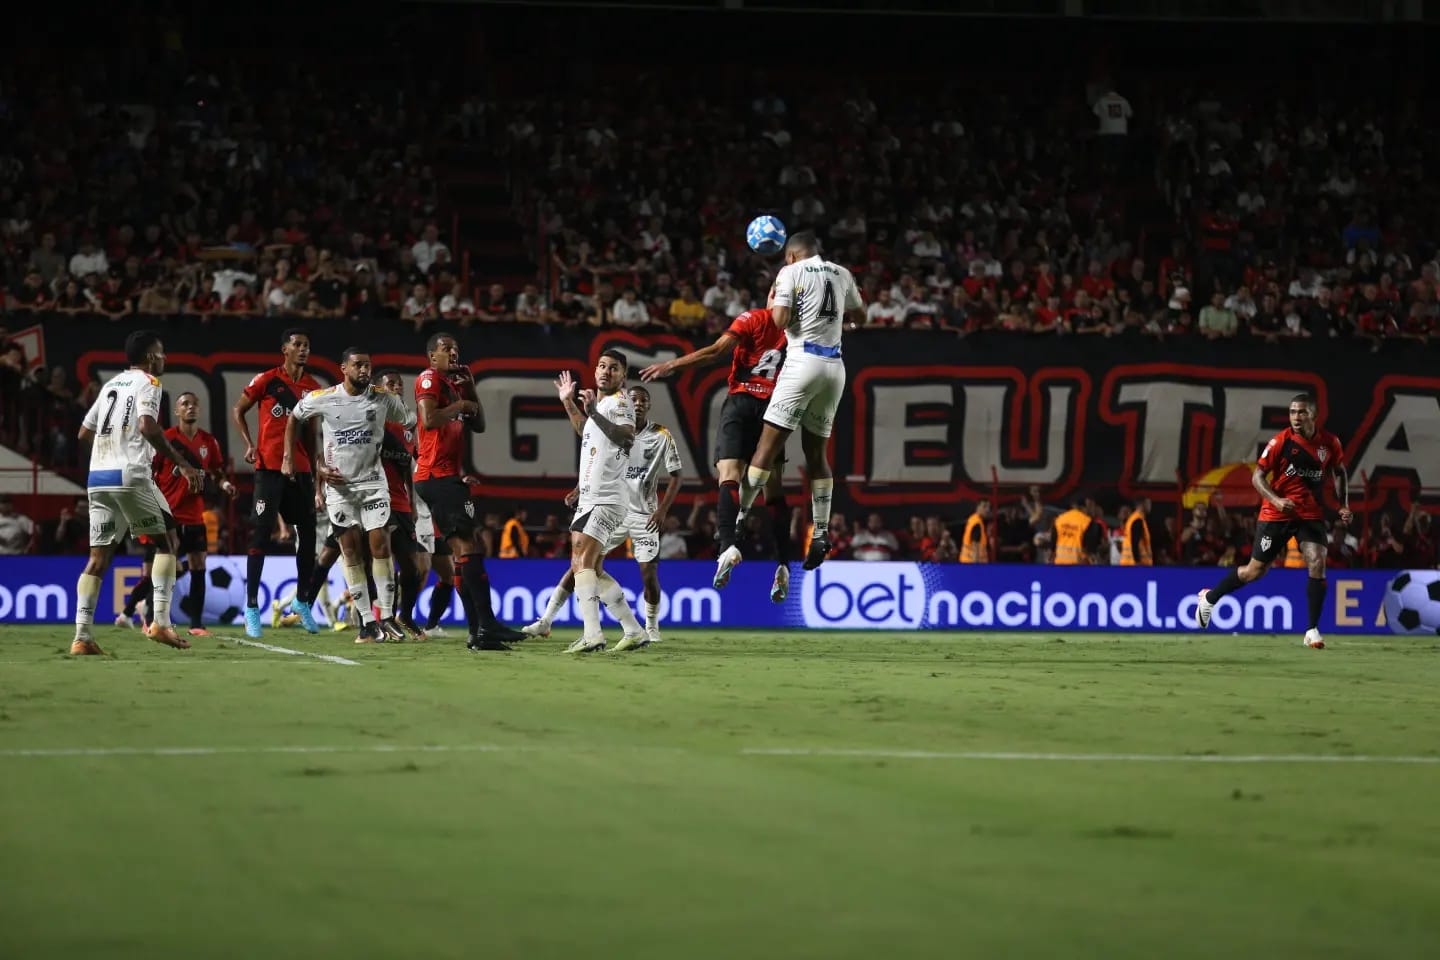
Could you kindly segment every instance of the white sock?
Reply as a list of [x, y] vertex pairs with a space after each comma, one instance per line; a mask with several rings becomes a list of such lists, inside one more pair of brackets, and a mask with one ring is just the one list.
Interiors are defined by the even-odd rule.
[[602, 571], [598, 576], [597, 580], [600, 590], [600, 598], [611, 615], [621, 623], [625, 635], [635, 635], [643, 631], [632, 609], [625, 599], [623, 588], [609, 574]]
[[595, 571], [587, 569], [575, 573], [575, 592], [584, 625], [584, 637], [592, 637], [601, 634], [599, 607], [599, 588]]
[[152, 615], [155, 624], [162, 628], [172, 627], [172, 623], [170, 614], [172, 593], [176, 577], [176, 560], [173, 554], [157, 554], [153, 563], [151, 576], [153, 585], [152, 602]]
[[381, 619], [387, 619], [394, 615], [395, 593], [395, 585], [393, 563], [389, 558], [381, 559], [372, 559], [372, 573], [379, 596], [377, 600]]
[[762, 470], [750, 465], [741, 484], [740, 513], [742, 517], [747, 513], [758, 496], [759, 492], [764, 489], [771, 475], [771, 470]]
[[833, 491], [833, 478], [828, 478], [813, 479], [810, 483], [812, 506], [812, 518], [814, 525], [814, 536], [818, 537], [827, 534], [831, 510]]
[[347, 563], [344, 568], [344, 577], [352, 597], [350, 605], [352, 611], [357, 614], [362, 624], [368, 624], [374, 622], [374, 618], [363, 565], [359, 563], [351, 564]]
[[293, 602], [297, 599], [298, 595], [297, 591], [292, 591], [278, 601], [278, 607], [282, 612], [287, 610]]
[[76, 609], [75, 622], [77, 639], [90, 637], [101, 584], [100, 578], [82, 573], [78, 579], [76, 591]]
[[540, 620], [547, 624], [552, 623], [571, 595], [571, 591], [557, 585]]
[[646, 619], [645, 625], [647, 632], [658, 630], [658, 618], [659, 606], [658, 602], [653, 603], [647, 600], [644, 604]]

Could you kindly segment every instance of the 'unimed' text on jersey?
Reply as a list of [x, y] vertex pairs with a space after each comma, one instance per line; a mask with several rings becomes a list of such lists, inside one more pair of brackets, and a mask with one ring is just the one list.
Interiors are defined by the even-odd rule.
[[766, 307], [742, 312], [732, 322], [725, 334], [737, 341], [733, 351], [728, 393], [747, 394], [767, 400], [772, 394], [778, 373], [785, 356], [786, 338], [784, 332], [774, 325], [772, 311]]
[[[578, 511], [583, 512], [592, 507], [601, 505], [624, 506], [628, 501], [624, 480], [629, 458], [627, 450], [605, 436], [593, 418], [587, 418], [581, 438]], [[616, 425], [634, 426], [633, 409], [623, 390], [598, 398], [595, 412]]]
[[846, 310], [863, 308], [863, 303], [850, 270], [816, 256], [784, 266], [776, 277], [773, 307], [790, 307], [792, 315], [786, 331], [791, 349], [802, 349], [805, 343], [824, 348], [837, 348], [841, 345], [843, 316]]
[[341, 384], [306, 394], [294, 408], [293, 416], [302, 423], [314, 417], [320, 417], [322, 426], [322, 456], [325, 464], [345, 477], [350, 484], [361, 487], [387, 486], [380, 464], [381, 447], [386, 422], [395, 422], [407, 427], [415, 426], [416, 418], [399, 397], [370, 386], [360, 393], [352, 395]]
[[[244, 396], [253, 403], [258, 411], [258, 435], [256, 439], [256, 469], [279, 471], [283, 460], [286, 420], [301, 397], [320, 388], [319, 382], [308, 373], [302, 373], [296, 381], [290, 378], [282, 365], [256, 375], [243, 390]], [[293, 458], [296, 472], [307, 472], [311, 469], [309, 455], [302, 443], [297, 443]]]
[[88, 486], [92, 488], [115, 488], [150, 481], [153, 449], [140, 431], [139, 420], [143, 415], [159, 419], [162, 392], [160, 380], [139, 369], [130, 369], [116, 376], [103, 385], [95, 402], [84, 417], [83, 426], [95, 433], [91, 453]]
[[658, 486], [660, 477], [680, 472], [683, 466], [676, 442], [668, 430], [659, 424], [648, 422], [644, 429], [637, 431], [624, 476], [629, 498], [628, 506], [631, 511], [653, 514], [658, 507]]
[[1287, 515], [1276, 509], [1267, 501], [1262, 504], [1258, 519], [1262, 522], [1297, 519], [1310, 520], [1324, 520], [1324, 513], [1320, 498], [1325, 485], [1345, 463], [1343, 450], [1337, 437], [1327, 431], [1317, 430], [1308, 440], [1288, 427], [1266, 444], [1257, 465], [1269, 474], [1271, 487], [1281, 497], [1295, 502], [1295, 512]]

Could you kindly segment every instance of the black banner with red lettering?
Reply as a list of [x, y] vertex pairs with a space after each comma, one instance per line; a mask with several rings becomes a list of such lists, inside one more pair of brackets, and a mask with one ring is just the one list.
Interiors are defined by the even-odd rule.
[[[1004, 493], [1036, 483], [1049, 499], [1090, 491], [1107, 501], [1141, 494], [1173, 502], [1181, 484], [1223, 464], [1254, 460], [1264, 442], [1284, 425], [1289, 398], [1302, 391], [1318, 397], [1321, 422], [1341, 438], [1350, 465], [1356, 505], [1389, 501], [1406, 507], [1422, 488], [1426, 503], [1440, 502], [1440, 350], [1393, 343], [1377, 354], [1351, 341], [1298, 341], [1281, 344], [1087, 337], [1037, 338], [1006, 335], [964, 339], [936, 332], [880, 330], [850, 333], [844, 345], [848, 382], [831, 449], [839, 500], [846, 509], [916, 508], [949, 513], [952, 506], [990, 494], [997, 480]], [[473, 369], [490, 426], [471, 442], [470, 461], [490, 498], [550, 505], [575, 483], [577, 442], [556, 398], [553, 379], [567, 368], [589, 384], [599, 351], [616, 346], [632, 359], [632, 373], [698, 345], [676, 335], [639, 336], [612, 330], [547, 331], [526, 325], [490, 325], [458, 331], [463, 357]], [[170, 397], [192, 390], [201, 397], [203, 423], [222, 440], [239, 473], [247, 470], [228, 413], [253, 373], [279, 363], [280, 332], [295, 321], [263, 318], [200, 323], [187, 318], [158, 321], [169, 361], [163, 382]], [[672, 429], [686, 464], [684, 499], [711, 489], [713, 438], [729, 365], [699, 369], [652, 386], [652, 419]], [[371, 350], [377, 370], [395, 366], [408, 378], [425, 367], [423, 337], [396, 324], [372, 329], [319, 320], [313, 326], [312, 373], [328, 383], [338, 376], [337, 352], [354, 343]], [[47, 360], [102, 378], [122, 368], [125, 327], [82, 318], [46, 321]], [[791, 438], [788, 474], [799, 479], [801, 462], [798, 438]]]

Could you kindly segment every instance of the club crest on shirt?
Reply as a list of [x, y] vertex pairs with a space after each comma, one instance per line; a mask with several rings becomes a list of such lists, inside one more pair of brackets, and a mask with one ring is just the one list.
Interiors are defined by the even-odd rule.
[[1273, 541], [1271, 537], [1267, 536], [1263, 536], [1260, 541], [1262, 551], [1270, 549]]
[[1317, 458], [1322, 465], [1326, 462], [1329, 456], [1328, 448], [1322, 446], [1317, 451]]
[[208, 447], [203, 445], [198, 448], [198, 454], [201, 459], [205, 459], [208, 455]]
[[464, 511], [469, 518], [473, 519], [475, 512], [473, 501], [467, 500], [464, 505]]
[[257, 499], [255, 502], [255, 510], [257, 515], [263, 515], [267, 505], [266, 499]]

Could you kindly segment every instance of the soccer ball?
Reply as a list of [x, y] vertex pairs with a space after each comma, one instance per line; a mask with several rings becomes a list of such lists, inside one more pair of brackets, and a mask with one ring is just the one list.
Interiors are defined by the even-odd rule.
[[768, 215], [762, 215], [751, 221], [746, 230], [746, 239], [750, 248], [757, 253], [767, 255], [779, 252], [784, 246], [787, 235], [785, 225], [778, 218]]
[[[205, 609], [203, 613], [203, 623], [226, 625], [235, 623], [241, 618], [246, 601], [245, 578], [238, 565], [245, 563], [245, 558], [232, 559], [212, 555], [207, 557]], [[191, 578], [188, 574], [177, 581], [172, 599], [172, 606], [189, 617], [189, 586]]]
[[1386, 619], [1392, 631], [1399, 634], [1416, 635], [1440, 635], [1440, 570], [1412, 570], [1402, 572], [1387, 586], [1383, 602]]

